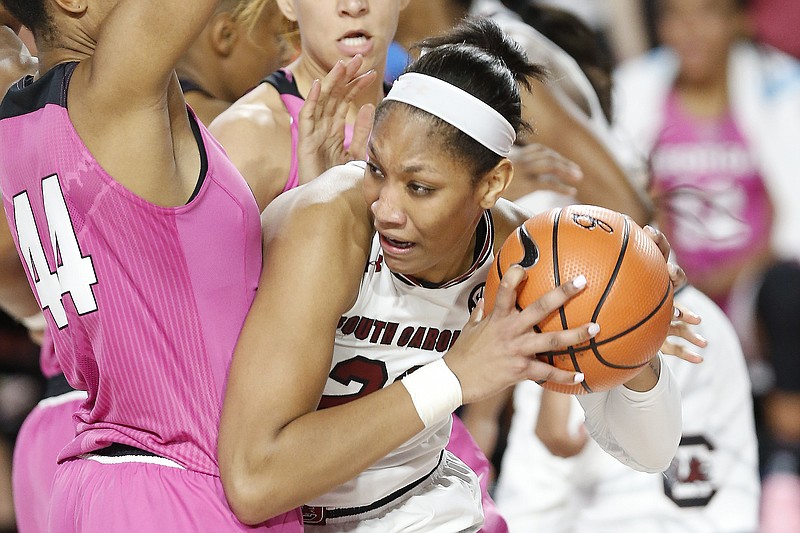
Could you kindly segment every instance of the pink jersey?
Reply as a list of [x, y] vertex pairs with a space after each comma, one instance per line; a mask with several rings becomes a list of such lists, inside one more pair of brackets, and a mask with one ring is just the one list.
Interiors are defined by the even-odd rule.
[[685, 270], [690, 280], [711, 274], [721, 265], [744, 258], [755, 251], [763, 249], [769, 242], [772, 214], [771, 203], [754, 159], [743, 136], [729, 113], [717, 119], [702, 119], [691, 116], [684, 110], [673, 92], [666, 101], [665, 118], [652, 158], [654, 188], [667, 214], [664, 230], [681, 265]]
[[[299, 185], [299, 175], [297, 154], [299, 138], [299, 115], [305, 101], [298, 89], [292, 73], [287, 69], [279, 69], [270, 75], [262, 81], [272, 86], [277, 90], [290, 118], [290, 125], [292, 144], [291, 164], [289, 174], [283, 192], [293, 189]], [[345, 125], [345, 147], [349, 147], [352, 136], [352, 126]]]
[[30, 77], [12, 88], [0, 106], [0, 185], [7, 217], [30, 281], [47, 318], [60, 364], [72, 387], [88, 391], [88, 398], [76, 415], [77, 437], [59, 454], [62, 461], [116, 442], [148, 450], [198, 472], [218, 475], [216, 440], [226, 375], [236, 341], [256, 290], [261, 263], [259, 210], [250, 189], [203, 126], [191, 116], [192, 127], [200, 149], [202, 169], [196, 192], [185, 206], [164, 208], [154, 205], [129, 192], [105, 172], [79, 138], [69, 119], [65, 97], [76, 63], [59, 64], [35, 82]]

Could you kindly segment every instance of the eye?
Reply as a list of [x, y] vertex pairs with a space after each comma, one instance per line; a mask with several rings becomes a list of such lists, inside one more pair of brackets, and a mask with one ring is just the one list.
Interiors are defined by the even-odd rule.
[[415, 182], [410, 182], [407, 186], [410, 191], [415, 195], [420, 196], [424, 196], [431, 193], [435, 190], [433, 189]]
[[382, 179], [384, 176], [382, 172], [377, 165], [369, 161], [367, 163], [367, 167], [368, 171], [373, 177], [378, 179]]

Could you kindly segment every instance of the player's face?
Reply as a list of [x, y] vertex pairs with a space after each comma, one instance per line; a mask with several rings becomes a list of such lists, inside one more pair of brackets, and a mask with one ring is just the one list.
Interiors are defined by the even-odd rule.
[[399, 14], [407, 0], [279, 0], [282, 10], [290, 20], [296, 20], [299, 26], [303, 56], [314, 63], [322, 72], [328, 72], [338, 60], [351, 58], [360, 53], [364, 58], [363, 71], [380, 67], [385, 63], [387, 52], [397, 27]]
[[690, 82], [706, 81], [710, 76], [722, 72], [727, 62], [729, 48], [739, 33], [742, 21], [741, 14], [736, 7], [734, 0], [663, 0], [662, 9], [659, 26], [659, 33], [664, 43], [675, 50], [681, 62], [681, 77]]
[[285, 27], [282, 16], [276, 5], [270, 1], [265, 6], [251, 28], [246, 21], [238, 21], [240, 36], [228, 59], [226, 67], [227, 72], [226, 79], [229, 93], [227, 97], [231, 102], [241, 97], [247, 91], [257, 85], [265, 76], [291, 61], [290, 47], [282, 35]]
[[450, 280], [465, 272], [472, 263], [474, 243], [473, 238], [477, 224], [483, 212], [481, 205], [481, 187], [473, 183], [467, 165], [450, 157], [433, 132], [427, 119], [411, 114], [404, 106], [394, 105], [375, 125], [369, 147], [369, 161], [364, 183], [365, 198], [371, 208], [384, 253], [385, 263], [391, 270], [434, 283]]

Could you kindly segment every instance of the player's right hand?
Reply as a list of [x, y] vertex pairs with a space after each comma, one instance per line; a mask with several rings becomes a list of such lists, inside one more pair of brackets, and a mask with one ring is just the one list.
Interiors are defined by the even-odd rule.
[[539, 143], [532, 143], [523, 146], [514, 145], [509, 156], [514, 166], [515, 177], [523, 181], [527, 192], [532, 192], [538, 190], [551, 190], [558, 193], [573, 196], [577, 194], [577, 187], [583, 178], [583, 173], [579, 166], [551, 148]]
[[372, 104], [363, 106], [359, 111], [353, 129], [353, 135], [349, 147], [345, 149], [345, 127], [350, 107], [356, 97], [362, 90], [376, 81], [377, 77], [375, 70], [371, 70], [359, 75], [358, 72], [364, 60], [359, 54], [347, 62], [339, 61], [322, 80], [315, 80], [299, 115], [299, 128], [298, 154], [300, 183], [307, 183], [331, 167], [356, 159], [366, 159], [366, 147], [371, 130], [375, 108]]
[[584, 288], [586, 281], [582, 276], [570, 281], [547, 293], [520, 312], [516, 306], [517, 289], [527, 275], [523, 268], [515, 265], [508, 270], [500, 283], [493, 312], [484, 318], [482, 303], [476, 308], [458, 340], [445, 356], [445, 362], [461, 382], [463, 403], [469, 403], [483, 399], [525, 379], [539, 381], [543, 380], [563, 384], [574, 384], [583, 380], [583, 374], [562, 370], [536, 359], [535, 354], [561, 349], [585, 342], [600, 331], [596, 324], [588, 324], [564, 331], [536, 333], [533, 327], [576, 295]]

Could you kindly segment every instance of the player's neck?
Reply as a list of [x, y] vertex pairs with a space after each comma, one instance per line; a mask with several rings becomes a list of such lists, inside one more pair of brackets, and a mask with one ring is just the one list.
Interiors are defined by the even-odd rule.
[[80, 62], [93, 56], [89, 50], [76, 50], [58, 47], [59, 48], [47, 48], [40, 45], [38, 54], [39, 64], [39, 74], [36, 76], [39, 77], [57, 65], [62, 63], [71, 62]]
[[692, 115], [700, 118], [721, 116], [728, 108], [728, 87], [727, 74], [724, 70], [722, 73], [700, 80], [694, 80], [690, 82], [679, 80], [676, 86], [677, 95], [683, 108]]

